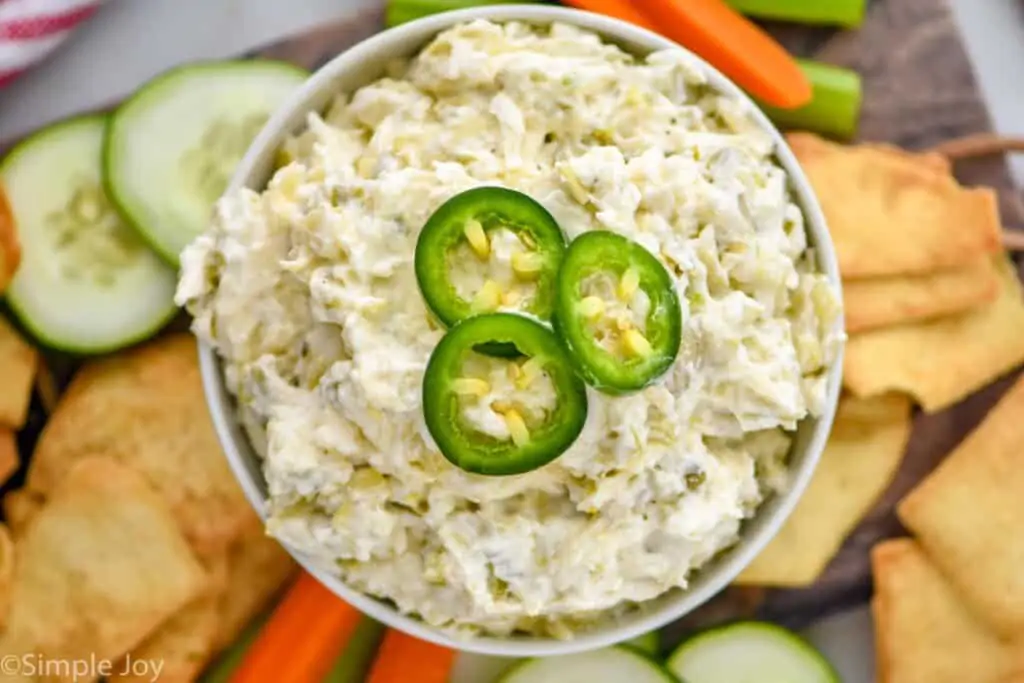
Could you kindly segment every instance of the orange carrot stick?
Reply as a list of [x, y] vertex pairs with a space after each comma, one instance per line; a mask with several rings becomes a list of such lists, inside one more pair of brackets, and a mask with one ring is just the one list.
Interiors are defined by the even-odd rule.
[[453, 667], [456, 653], [452, 650], [418, 639], [395, 630], [388, 630], [382, 643], [366, 683], [446, 683]]
[[655, 30], [651, 22], [627, 0], [564, 0], [566, 4], [570, 5], [582, 10], [604, 15], [634, 24], [650, 30]]
[[308, 573], [302, 572], [270, 616], [231, 679], [231, 683], [321, 683], [339, 654], [351, 638], [362, 616], [359, 611], [338, 598]]
[[[812, 98], [811, 84], [793, 57], [776, 41], [764, 31], [720, 0], [635, 0], [635, 9], [659, 32], [701, 56], [751, 94], [768, 104], [781, 108], [790, 109], [806, 105]], [[595, 12], [610, 0], [573, 0], [591, 6]], [[624, 0], [611, 0], [617, 4]]]

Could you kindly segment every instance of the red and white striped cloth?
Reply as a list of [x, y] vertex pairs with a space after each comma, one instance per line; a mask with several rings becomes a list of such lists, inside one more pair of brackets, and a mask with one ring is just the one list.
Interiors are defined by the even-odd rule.
[[8, 83], [54, 50], [80, 24], [94, 14], [103, 0], [0, 0], [0, 87]]

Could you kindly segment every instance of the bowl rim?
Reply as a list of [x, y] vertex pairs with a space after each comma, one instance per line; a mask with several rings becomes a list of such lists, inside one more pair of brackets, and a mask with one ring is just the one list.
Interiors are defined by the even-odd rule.
[[[366, 62], [381, 61], [380, 54], [405, 55], [409, 44], [423, 45], [440, 32], [462, 22], [484, 19], [497, 22], [564, 23], [596, 32], [605, 40], [637, 46], [639, 55], [670, 48], [683, 51], [707, 75], [710, 86], [748, 105], [761, 129], [771, 135], [776, 145], [776, 156], [789, 177], [791, 189], [804, 214], [807, 231], [821, 269], [841, 298], [842, 290], [838, 264], [823, 213], [808, 180], [782, 135], [746, 94], [718, 70], [687, 49], [655, 33], [617, 19], [572, 8], [513, 3], [454, 10], [417, 19], [383, 31], [352, 46], [320, 67], [272, 113], [237, 167], [225, 192], [230, 193], [246, 186], [261, 189], [265, 182], [257, 176], [261, 163], [274, 154], [283, 136], [295, 130], [295, 116], [313, 111], [312, 102], [327, 91], [333, 92], [336, 78]], [[569, 640], [533, 637], [456, 636], [410, 616], [347, 585], [338, 576], [324, 572], [311, 559], [281, 541], [293, 558], [332, 592], [367, 615], [392, 628], [433, 643], [463, 652], [502, 657], [537, 657], [579, 653], [625, 641], [660, 628], [688, 614], [726, 587], [774, 537], [802, 496], [818, 464], [832, 426], [839, 397], [846, 338], [839, 341], [836, 357], [826, 376], [826, 402], [822, 415], [815, 419], [798, 467], [790, 470], [789, 488], [761, 504], [754, 516], [745, 521], [738, 540], [724, 553], [696, 571], [688, 589], [672, 591], [646, 602], [634, 613], [573, 635]], [[198, 351], [203, 387], [213, 426], [232, 471], [261, 520], [266, 521], [266, 501], [257, 480], [263, 477], [251, 446], [239, 426], [232, 399], [225, 387], [221, 362], [212, 346], [199, 338]]]

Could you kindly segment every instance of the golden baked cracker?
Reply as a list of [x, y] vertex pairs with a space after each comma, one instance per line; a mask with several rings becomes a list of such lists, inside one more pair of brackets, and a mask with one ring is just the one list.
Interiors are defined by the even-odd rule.
[[832, 432], [812, 480], [797, 506], [780, 531], [735, 581], [739, 584], [782, 586], [806, 586], [816, 580], [849, 534], [888, 486], [899, 466], [911, 431], [911, 406], [909, 398], [898, 394], [866, 399], [843, 397], [839, 405]]
[[948, 157], [940, 153], [932, 151], [910, 151], [890, 143], [871, 141], [860, 143], [860, 147], [874, 149], [890, 155], [900, 156], [916, 164], [933, 170], [937, 172], [952, 176], [953, 172], [952, 164]]
[[6, 482], [17, 470], [20, 464], [16, 436], [14, 431], [5, 427], [0, 426], [0, 484]]
[[811, 182], [827, 220], [843, 277], [847, 279], [928, 272], [941, 268], [968, 264], [1001, 249], [1001, 231], [996, 193], [988, 188], [963, 188], [947, 172], [936, 169], [932, 162], [920, 163], [910, 152], [895, 153], [877, 146], [842, 146], [807, 133], [794, 133], [786, 138]]
[[847, 332], [854, 333], [893, 325], [926, 320], [967, 311], [995, 300], [1000, 290], [1000, 278], [990, 259], [986, 258], [968, 266], [940, 270], [923, 275], [900, 275], [844, 281], [843, 286], [844, 311]]
[[0, 630], [6, 626], [15, 566], [15, 548], [10, 531], [4, 524], [0, 523]]
[[277, 541], [266, 534], [258, 517], [254, 513], [245, 532], [229, 550], [227, 589], [220, 600], [217, 648], [225, 647], [234, 641], [248, 623], [257, 615], [267, 609], [289, 581], [297, 575], [298, 566]]
[[39, 398], [42, 407], [47, 417], [53, 413], [59, 401], [60, 393], [56, 378], [53, 372], [44, 360], [40, 359], [37, 367], [35, 385], [35, 390]]
[[21, 257], [21, 250], [12, 209], [2, 186], [0, 184], [0, 295], [5, 291], [20, 263]]
[[[207, 596], [192, 603], [160, 627], [157, 632], [129, 653], [129, 661], [161, 662], [160, 683], [192, 683], [208, 662], [217, 631], [218, 615], [215, 596]], [[154, 672], [141, 669], [134, 671], [123, 660], [113, 666], [115, 674], [107, 677], [108, 683], [151, 683]]]
[[36, 350], [26, 342], [10, 323], [0, 316], [0, 424], [17, 430], [23, 426], [26, 419], [31, 396], [33, 382], [38, 362], [38, 355]]
[[167, 336], [131, 350], [87, 364], [72, 381], [42, 433], [30, 465], [26, 485], [31, 490], [46, 497], [73, 462], [92, 453], [103, 453], [141, 472], [167, 500], [187, 537], [200, 555], [220, 552], [239, 534], [251, 510], [224, 457], [210, 419], [200, 379], [195, 339], [186, 333]]
[[876, 655], [879, 683], [1002, 683], [1014, 670], [1019, 656], [966, 609], [953, 589], [915, 541], [904, 538], [882, 542], [873, 548], [871, 558], [875, 594], [871, 605], [875, 624]]
[[1017, 381], [985, 418], [938, 467], [900, 502], [897, 511], [901, 520], [912, 532], [976, 613], [1002, 634], [1024, 634], [1024, 445], [1024, 381], [1024, 377]]
[[115, 674], [107, 677], [108, 683], [151, 683], [153, 671], [132, 670], [128, 665], [132, 661], [162, 662], [159, 681], [163, 683], [191, 683], [203, 669], [213, 654], [219, 628], [219, 603], [227, 588], [227, 557], [226, 552], [208, 559], [205, 563], [209, 579], [209, 587], [200, 597], [194, 600], [166, 621], [137, 647], [133, 649], [121, 663], [114, 666]]
[[844, 363], [844, 383], [851, 392], [862, 397], [894, 391], [911, 394], [926, 412], [935, 412], [955, 403], [1024, 362], [1024, 300], [1014, 266], [1006, 257], [1000, 257], [997, 266], [1002, 283], [999, 297], [990, 304], [965, 313], [916, 324], [900, 325], [852, 335], [847, 342]]
[[[0, 636], [0, 655], [40, 653], [49, 659], [114, 660], [138, 644], [159, 625], [203, 592], [207, 576], [180, 532], [171, 510], [141, 475], [108, 457], [93, 457], [75, 461], [18, 542], [6, 632]], [[71, 680], [57, 676], [54, 680]]]
[[[254, 617], [268, 608], [290, 578], [294, 577], [298, 566], [275, 540], [267, 536], [258, 517], [253, 512], [243, 533], [228, 550], [206, 561], [213, 589], [194, 601], [166, 622], [129, 655], [134, 660], [158, 660], [165, 663], [160, 680], [167, 683], [187, 683], [192, 681], [217, 652], [234, 642], [243, 629]], [[115, 676], [110, 678], [111, 683], [145, 683], [147, 676]]]
[[44, 499], [25, 488], [8, 491], [3, 497], [3, 508], [4, 518], [13, 536], [17, 538], [22, 535], [32, 517], [43, 507]]

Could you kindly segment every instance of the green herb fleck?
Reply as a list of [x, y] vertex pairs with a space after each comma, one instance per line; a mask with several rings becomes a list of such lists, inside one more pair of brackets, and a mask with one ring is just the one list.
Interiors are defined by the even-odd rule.
[[685, 479], [687, 487], [690, 491], [694, 491], [706, 482], [706, 472], [700, 471], [686, 474]]

